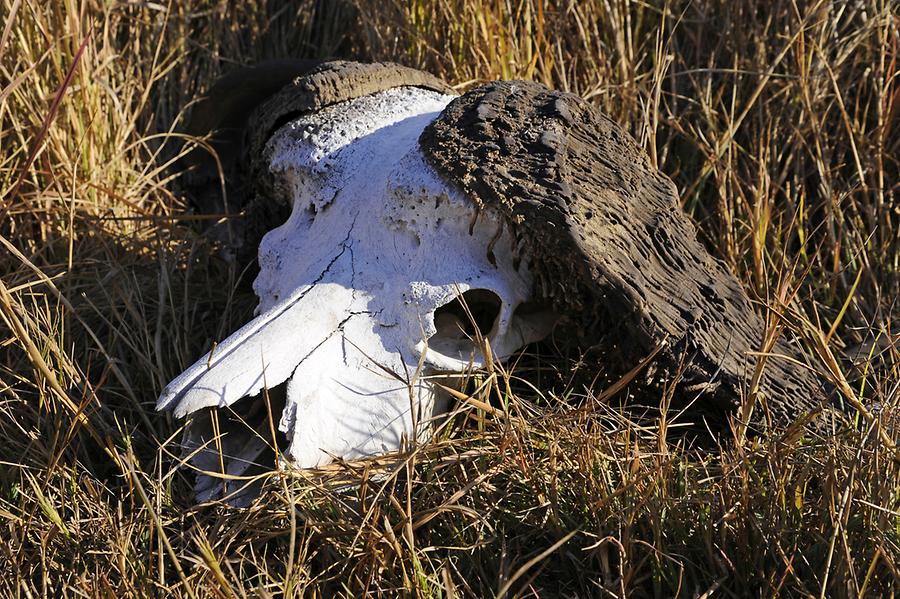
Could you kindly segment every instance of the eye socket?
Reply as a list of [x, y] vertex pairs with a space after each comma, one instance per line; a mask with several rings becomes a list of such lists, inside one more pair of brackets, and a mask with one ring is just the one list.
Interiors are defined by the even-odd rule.
[[465, 292], [451, 302], [440, 307], [435, 311], [434, 321], [437, 331], [435, 336], [453, 339], [476, 338], [476, 330], [483, 337], [489, 336], [499, 316], [502, 305], [502, 300], [496, 293], [487, 289], [472, 289]]

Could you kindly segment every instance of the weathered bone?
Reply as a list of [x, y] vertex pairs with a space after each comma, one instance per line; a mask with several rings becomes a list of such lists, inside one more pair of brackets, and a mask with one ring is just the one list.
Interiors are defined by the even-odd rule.
[[[259, 247], [260, 274], [253, 285], [260, 299], [258, 315], [172, 382], [163, 393], [157, 407], [193, 417], [184, 439], [196, 468], [236, 476], [245, 475], [271, 442], [266, 412], [253, 397], [286, 381], [283, 413], [273, 415], [289, 439], [283, 455], [296, 467], [319, 466], [335, 458], [351, 458], [397, 450], [406, 439], [428, 437], [427, 421], [442, 408], [429, 375], [481, 365], [476, 338], [483, 333], [499, 359], [546, 335], [556, 319], [550, 311], [517, 312], [516, 307], [531, 300], [550, 301], [576, 336], [592, 344], [602, 329], [606, 351], [632, 363], [662, 346], [653, 367], [669, 376], [680, 372], [683, 388], [705, 397], [718, 414], [733, 411], [749, 388], [765, 327], [735, 278], [697, 242], [694, 228], [679, 208], [674, 186], [620, 128], [580, 98], [523, 82], [496, 82], [454, 99], [434, 77], [398, 66], [327, 63], [302, 76], [261, 107], [248, 130], [249, 160], [259, 203], [292, 203], [290, 219], [267, 234]], [[784, 341], [779, 341], [770, 359], [758, 386], [767, 413], [784, 424], [824, 403], [819, 382]], [[201, 474], [196, 488], [198, 500], [221, 496], [232, 488]], [[229, 422], [218, 422], [214, 408], [240, 407]], [[472, 306], [460, 308], [460, 296]]]
[[[432, 416], [442, 410], [431, 377], [445, 370], [459, 372], [483, 364], [474, 330], [466, 335], [467, 316], [441, 309], [467, 297], [473, 312], [481, 306], [494, 307], [481, 329], [497, 359], [503, 360], [520, 347], [547, 334], [554, 320], [547, 314], [516, 315], [516, 307], [531, 299], [532, 279], [503, 220], [475, 205], [442, 181], [424, 160], [417, 142], [422, 131], [453, 98], [438, 92], [405, 86], [374, 93], [303, 114], [279, 129], [263, 151], [279, 190], [294, 205], [289, 220], [266, 235], [259, 248], [260, 273], [255, 282], [260, 314], [173, 381], [161, 395], [159, 406], [182, 418], [208, 408], [227, 408], [239, 400], [286, 382], [286, 404], [277, 426], [290, 440], [283, 454], [295, 467], [317, 467], [337, 457], [346, 459], [398, 450], [406, 439], [428, 438]], [[185, 443], [190, 452], [199, 450], [193, 464], [204, 470], [240, 477], [266, 448], [266, 423], [229, 427], [224, 437], [216, 438], [214, 425], [207, 413], [190, 425]], [[197, 487], [198, 500], [220, 495], [227, 489], [201, 474]]]

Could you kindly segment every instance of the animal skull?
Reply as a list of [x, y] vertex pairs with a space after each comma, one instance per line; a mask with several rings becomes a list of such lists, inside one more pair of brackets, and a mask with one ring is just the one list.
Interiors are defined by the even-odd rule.
[[[547, 334], [557, 321], [552, 312], [532, 308], [547, 303], [566, 318], [566, 337], [619, 358], [621, 371], [652, 361], [643, 376], [673, 379], [692, 405], [701, 399], [711, 416], [721, 416], [747, 405], [743, 398], [751, 386], [765, 401], [765, 419], [785, 424], [826, 407], [822, 382], [784, 338], [776, 341], [768, 359], [760, 377], [758, 357], [766, 326], [735, 277], [704, 248], [680, 206], [676, 189], [628, 134], [582, 98], [524, 81], [489, 82], [453, 99], [444, 83], [425, 73], [389, 63], [362, 64], [336, 61], [313, 66], [273, 64], [225, 78], [210, 97], [204, 119], [227, 134], [216, 142], [225, 172], [243, 173], [240, 156], [245, 156], [259, 192], [244, 204], [264, 215], [278, 196], [292, 204], [291, 218], [265, 236], [259, 247], [259, 314], [165, 388], [157, 406], [190, 418], [183, 441], [191, 462], [201, 472], [195, 490], [198, 501], [231, 494], [223, 481], [253, 469], [274, 436], [274, 419], [289, 440], [282, 454], [296, 467], [316, 467], [333, 460], [389, 452], [430, 434], [429, 422], [444, 408], [435, 379], [482, 365], [480, 337], [486, 339], [498, 359]], [[283, 414], [269, 415], [262, 390], [285, 393]], [[257, 106], [246, 125], [240, 125], [247, 108], [298, 71], [302, 75]], [[200, 162], [193, 188], [210, 188], [210, 164]], [[251, 241], [258, 237], [252, 227], [235, 237]], [[244, 83], [263, 80], [263, 90]], [[224, 98], [224, 114], [214, 114]]]
[[[252, 395], [250, 411], [260, 413], [261, 391], [286, 382], [286, 404], [277, 426], [289, 439], [283, 456], [298, 468], [318, 467], [337, 459], [349, 459], [400, 450], [406, 440], [428, 438], [431, 419], [446, 408], [434, 384], [447, 375], [483, 365], [481, 337], [488, 341], [494, 357], [502, 361], [524, 345], [547, 336], [555, 321], [551, 312], [530, 309], [532, 279], [524, 249], [516, 247], [513, 234], [498, 215], [482, 209], [436, 174], [424, 159], [418, 140], [423, 130], [454, 97], [415, 87], [396, 87], [307, 113], [278, 129], [265, 148], [272, 174], [280, 181], [279, 191], [293, 204], [289, 220], [266, 235], [259, 248], [260, 272], [253, 286], [259, 300], [257, 316], [217, 346], [164, 389], [157, 409], [172, 409], [176, 418], [196, 414], [184, 440], [201, 472], [241, 476], [266, 448], [268, 424], [217, 426], [205, 408], [224, 408]], [[198, 501], [224, 494], [223, 484], [201, 473], [196, 489]]]

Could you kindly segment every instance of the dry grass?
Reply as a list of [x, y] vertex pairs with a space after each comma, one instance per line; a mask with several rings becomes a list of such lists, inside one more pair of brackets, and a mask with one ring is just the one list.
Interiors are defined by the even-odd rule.
[[[900, 489], [897, 458], [878, 437], [895, 437], [900, 398], [900, 360], [894, 348], [874, 376], [862, 379], [833, 357], [856, 343], [885, 338], [900, 315], [900, 252], [898, 204], [900, 8], [893, 0], [819, 1], [683, 1], [393, 0], [348, 2], [140, 2], [0, 0], [0, 585], [1, 596], [354, 596], [371, 593], [435, 596], [883, 596], [900, 588]], [[173, 162], [186, 147], [179, 134], [192, 100], [232, 65], [272, 57], [335, 55], [396, 60], [431, 70], [462, 86], [490, 78], [530, 78], [589, 97], [628, 129], [678, 185], [706, 243], [798, 337], [814, 365], [827, 372], [850, 399], [882, 405], [876, 419], [820, 439], [799, 431], [691, 448], [672, 413], [637, 417], [606, 402], [605, 380], [587, 388], [570, 374], [599, 357], [525, 356], [515, 369], [480, 374], [480, 391], [437, 442], [402, 457], [345, 466], [318, 476], [270, 475], [263, 498], [248, 511], [191, 506], [188, 479], [171, 454], [178, 426], [153, 413], [153, 403], [163, 384], [246, 317], [254, 301], [240, 270], [222, 261], [181, 198]], [[662, 406], [676, 381], [657, 390]]]

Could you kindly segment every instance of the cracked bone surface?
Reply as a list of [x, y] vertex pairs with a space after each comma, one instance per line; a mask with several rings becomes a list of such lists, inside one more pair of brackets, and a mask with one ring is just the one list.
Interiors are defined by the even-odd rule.
[[[256, 462], [272, 441], [262, 391], [286, 382], [283, 413], [273, 415], [276, 427], [288, 437], [283, 457], [300, 469], [325, 465], [336, 458], [349, 459], [399, 450], [406, 439], [429, 437], [433, 418], [444, 409], [433, 384], [442, 374], [482, 366], [483, 357], [474, 338], [484, 335], [498, 360], [549, 333], [554, 319], [546, 312], [516, 309], [531, 299], [532, 277], [503, 220], [488, 210], [479, 211], [470, 200], [439, 177], [426, 162], [417, 139], [453, 97], [423, 88], [399, 87], [350, 100], [295, 118], [273, 134], [266, 148], [270, 169], [293, 204], [289, 220], [266, 235], [259, 248], [260, 272], [253, 286], [260, 300], [256, 317], [205, 355], [164, 389], [157, 409], [172, 409], [176, 417], [194, 415], [183, 440], [198, 470], [240, 477]], [[221, 497], [228, 489], [213, 476], [198, 475], [197, 500]], [[220, 422], [209, 408], [226, 408], [243, 399], [240, 417]]]

